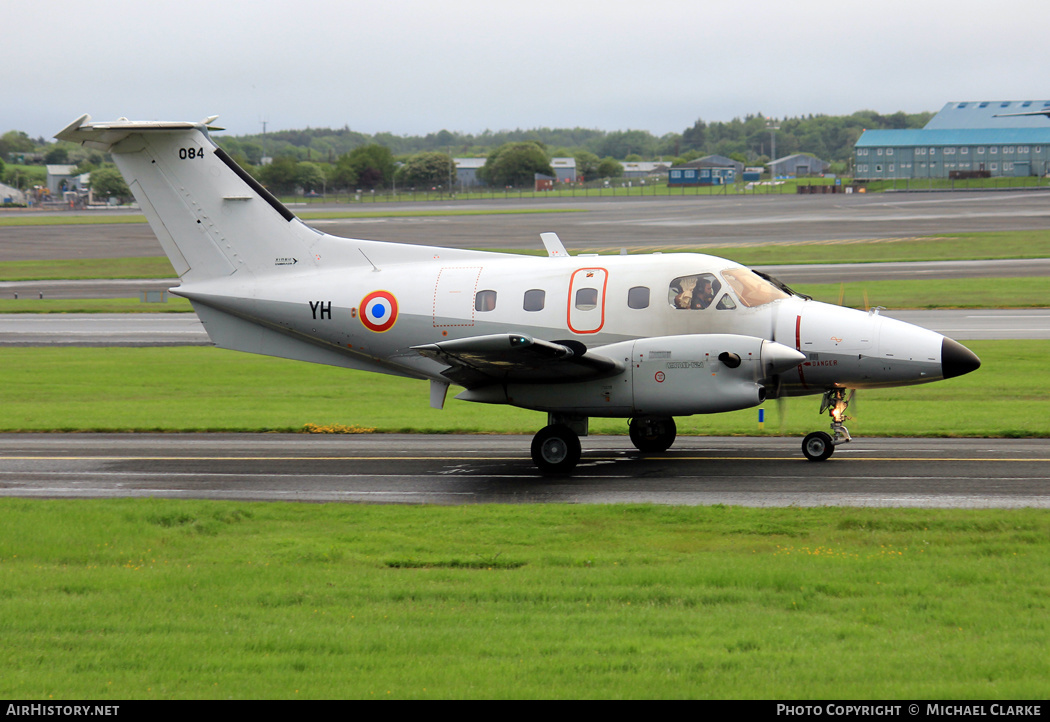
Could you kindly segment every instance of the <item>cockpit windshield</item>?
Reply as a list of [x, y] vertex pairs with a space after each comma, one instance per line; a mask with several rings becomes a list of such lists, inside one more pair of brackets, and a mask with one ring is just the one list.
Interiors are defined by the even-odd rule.
[[672, 280], [669, 286], [668, 299], [669, 304], [677, 309], [705, 309], [710, 306], [723, 284], [710, 272], [679, 277]]
[[739, 267], [722, 271], [721, 275], [734, 291], [744, 306], [749, 307], [757, 307], [779, 299], [788, 298], [789, 294], [749, 269]]

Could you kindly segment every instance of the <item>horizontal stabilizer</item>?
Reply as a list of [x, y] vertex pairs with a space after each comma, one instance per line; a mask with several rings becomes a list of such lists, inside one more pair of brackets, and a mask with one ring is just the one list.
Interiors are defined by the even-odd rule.
[[112, 146], [134, 133], [163, 132], [198, 129], [204, 131], [218, 131], [224, 128], [211, 125], [218, 116], [210, 116], [197, 123], [189, 122], [154, 121], [131, 121], [125, 118], [107, 122], [91, 122], [91, 116], [85, 113], [55, 135], [56, 139], [78, 143], [100, 150], [109, 151]]

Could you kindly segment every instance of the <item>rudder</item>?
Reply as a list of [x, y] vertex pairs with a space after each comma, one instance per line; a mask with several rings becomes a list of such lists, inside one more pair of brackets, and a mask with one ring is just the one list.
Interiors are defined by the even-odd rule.
[[110, 123], [90, 123], [86, 115], [56, 135], [59, 139], [75, 141], [110, 152], [175, 269], [184, 282], [227, 277], [235, 273], [261, 274], [291, 260], [309, 266], [310, 246], [316, 235], [216, 145], [207, 132], [209, 119], [200, 123], [168, 123], [121, 121]]

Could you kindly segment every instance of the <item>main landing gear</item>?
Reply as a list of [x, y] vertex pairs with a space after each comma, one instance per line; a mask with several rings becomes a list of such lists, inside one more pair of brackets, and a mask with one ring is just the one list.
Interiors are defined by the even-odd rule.
[[675, 442], [677, 430], [674, 419], [670, 417], [656, 418], [631, 418], [629, 425], [629, 435], [634, 446], [639, 450], [646, 453], [657, 453], [665, 451]]
[[850, 434], [842, 422], [849, 419], [845, 412], [854, 394], [853, 390], [846, 396], [846, 389], [836, 388], [825, 391], [823, 396], [820, 413], [828, 412], [832, 420], [830, 426], [832, 434], [824, 432], [814, 432], [807, 435], [804, 439], [802, 445], [803, 454], [810, 461], [824, 461], [832, 455], [836, 446], [851, 441]]
[[534, 462], [542, 473], [568, 473], [576, 466], [581, 457], [581, 445], [579, 435], [568, 426], [564, 424], [550, 424], [539, 431], [534, 437], [531, 448], [531, 454]]
[[[534, 436], [531, 447], [532, 459], [541, 472], [555, 474], [571, 473], [581, 458], [580, 437], [588, 434], [588, 417], [548, 413], [548, 424]], [[674, 443], [677, 431], [674, 419], [670, 417], [646, 417], [631, 419], [629, 429], [631, 441], [641, 452], [654, 453], [665, 451]]]

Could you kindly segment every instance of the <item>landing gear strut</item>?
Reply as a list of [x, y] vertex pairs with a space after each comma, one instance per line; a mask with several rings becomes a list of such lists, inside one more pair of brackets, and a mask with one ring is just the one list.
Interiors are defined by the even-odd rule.
[[814, 432], [807, 435], [802, 444], [802, 452], [809, 461], [824, 461], [832, 455], [836, 446], [851, 441], [850, 434], [842, 422], [849, 419], [845, 414], [854, 392], [846, 396], [846, 389], [836, 388], [825, 391], [823, 396], [820, 413], [828, 412], [832, 420], [830, 427], [833, 433], [829, 434], [825, 432]]

